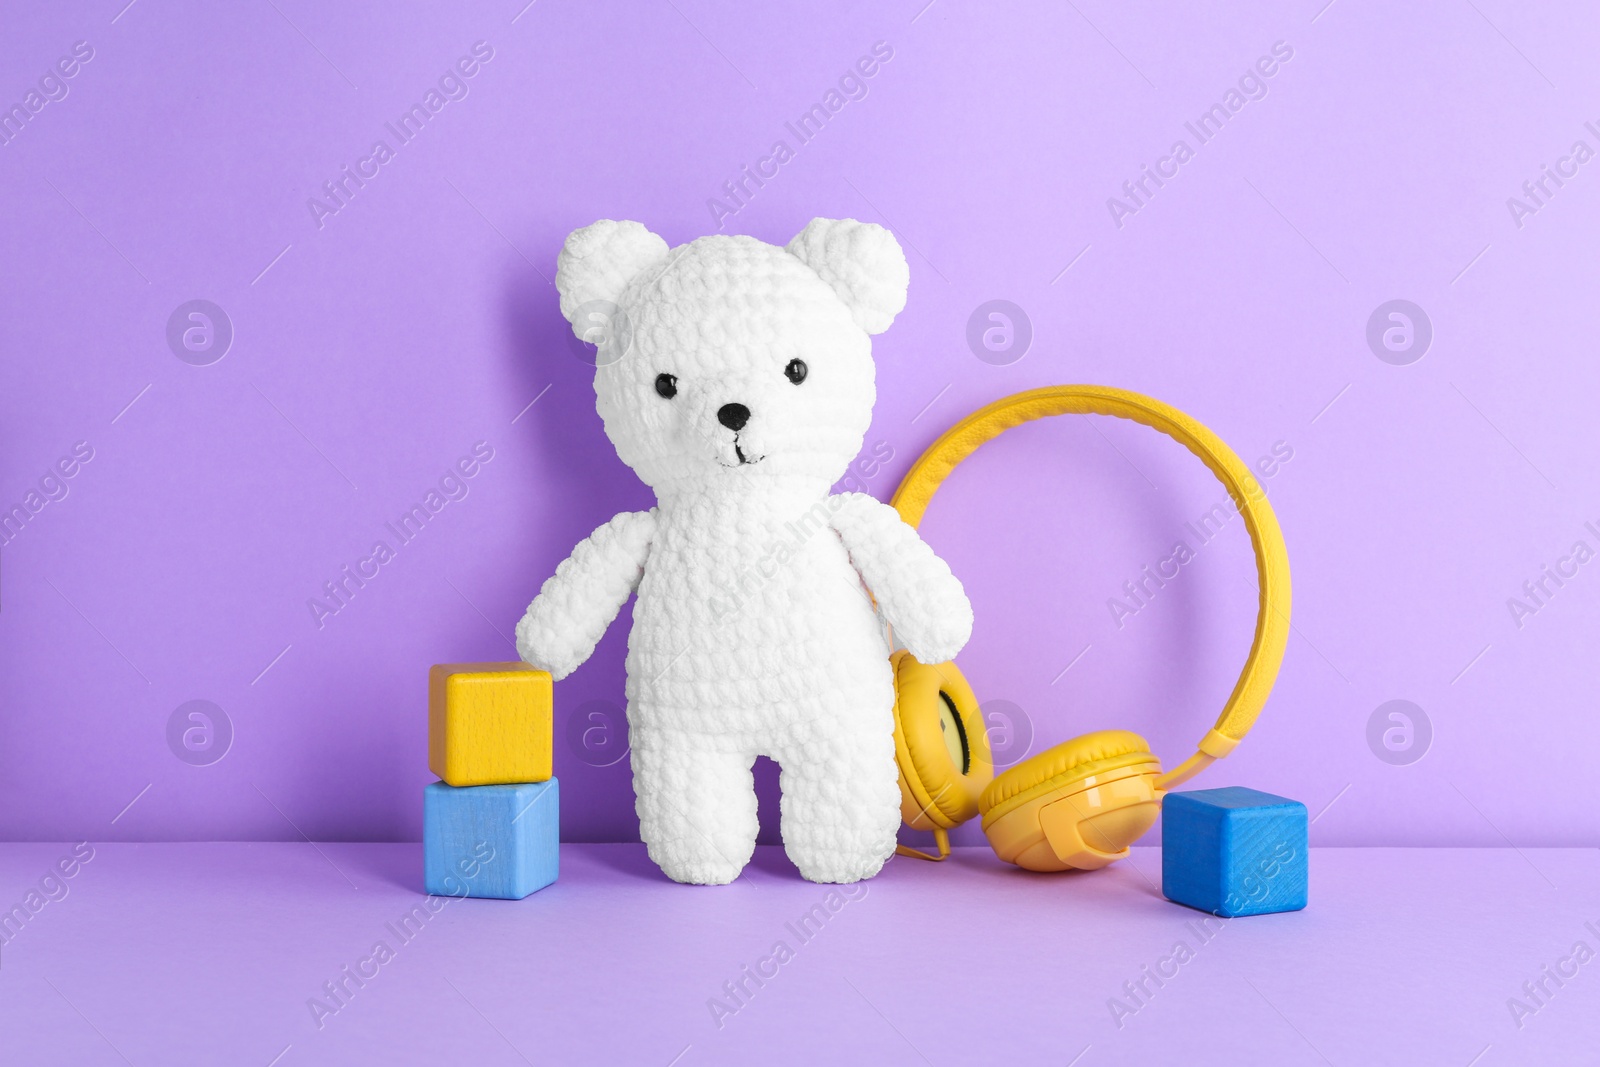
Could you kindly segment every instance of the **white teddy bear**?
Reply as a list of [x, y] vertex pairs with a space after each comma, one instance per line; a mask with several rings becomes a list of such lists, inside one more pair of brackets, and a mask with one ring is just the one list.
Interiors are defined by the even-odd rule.
[[736, 878], [753, 854], [758, 822], [751, 766], [761, 753], [781, 764], [781, 831], [787, 853], [807, 880], [846, 883], [873, 876], [893, 852], [900, 819], [888, 644], [872, 600], [906, 650], [926, 664], [952, 659], [969, 638], [973, 613], [961, 585], [946, 566], [891, 507], [860, 493], [828, 495], [861, 448], [876, 396], [870, 335], [884, 331], [904, 306], [909, 274], [903, 253], [888, 230], [852, 220], [815, 219], [783, 249], [743, 236], [707, 236], [675, 249], [637, 222], [602, 221], [571, 233], [559, 258], [556, 283], [563, 313], [584, 340], [599, 340], [595, 380], [598, 413], [618, 454], [657, 494], [655, 509], [618, 515], [580, 543], [544, 585], [516, 629], [521, 658], [561, 679], [584, 662], [631, 592], [638, 592], [627, 660], [627, 709], [640, 831], [653, 862], [679, 883], [724, 884]]

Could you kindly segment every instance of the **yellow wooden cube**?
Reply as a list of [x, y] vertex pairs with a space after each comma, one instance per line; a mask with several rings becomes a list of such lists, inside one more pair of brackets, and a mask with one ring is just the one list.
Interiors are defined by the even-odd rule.
[[431, 771], [451, 787], [541, 782], [552, 778], [553, 717], [551, 675], [521, 662], [437, 664], [429, 672], [429, 764]]

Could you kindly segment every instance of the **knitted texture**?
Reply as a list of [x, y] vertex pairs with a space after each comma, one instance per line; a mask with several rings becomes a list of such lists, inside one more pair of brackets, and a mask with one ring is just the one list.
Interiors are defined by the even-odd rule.
[[595, 376], [597, 408], [617, 453], [656, 492], [657, 508], [615, 517], [578, 546], [544, 585], [516, 630], [519, 655], [561, 679], [584, 661], [630, 594], [635, 592], [626, 686], [636, 807], [648, 853], [671, 879], [717, 885], [734, 880], [752, 855], [758, 825], [751, 764], [762, 753], [781, 764], [781, 830], [786, 851], [805, 878], [847, 883], [874, 875], [893, 852], [900, 815], [892, 720], [893, 686], [883, 620], [916, 658], [935, 664], [954, 657], [971, 634], [971, 605], [949, 569], [890, 507], [862, 494], [828, 495], [860, 450], [876, 397], [870, 333], [886, 329], [905, 301], [907, 263], [892, 235], [871, 223], [818, 219], [783, 249], [743, 236], [709, 236], [672, 250], [637, 223], [600, 222], [571, 234], [558, 264], [557, 287], [573, 330], [586, 337], [582, 306], [605, 301], [626, 321], [601, 333]]

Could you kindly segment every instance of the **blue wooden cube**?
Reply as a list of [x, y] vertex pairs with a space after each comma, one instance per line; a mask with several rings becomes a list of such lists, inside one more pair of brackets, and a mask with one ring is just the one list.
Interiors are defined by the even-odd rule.
[[1163, 805], [1162, 848], [1163, 893], [1169, 900], [1223, 917], [1231, 917], [1300, 910], [1306, 906], [1308, 877], [1308, 823], [1306, 806], [1298, 802], [1242, 786], [1166, 794]]
[[438, 781], [426, 787], [424, 799], [424, 880], [427, 893], [444, 896], [520, 899], [556, 881], [558, 870], [558, 781], [554, 778], [538, 783], [453, 787]]

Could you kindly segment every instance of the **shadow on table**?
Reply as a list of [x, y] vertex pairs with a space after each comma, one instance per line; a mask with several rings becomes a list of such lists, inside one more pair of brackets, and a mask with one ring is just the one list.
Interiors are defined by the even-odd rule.
[[[672, 884], [669, 880], [649, 858], [644, 845], [637, 843], [590, 843], [584, 845], [579, 862], [586, 866], [591, 864], [603, 868], [609, 873], [622, 875], [628, 878], [663, 884]], [[570, 850], [563, 850], [563, 876], [574, 866]]]
[[[586, 844], [579, 862], [603, 867], [607, 872], [662, 885], [674, 884], [649, 858], [644, 845], [634, 843]], [[802, 883], [798, 870], [779, 846], [757, 846], [751, 860], [734, 884], [753, 879], [759, 881], [777, 880]]]
[[349, 879], [358, 887], [364, 888], [370, 885], [386, 885], [419, 895], [423, 894], [423, 870], [422, 847], [420, 842], [389, 843], [380, 847], [364, 844], [358, 848], [340, 848], [341, 843], [323, 842], [318, 845], [320, 851]]

